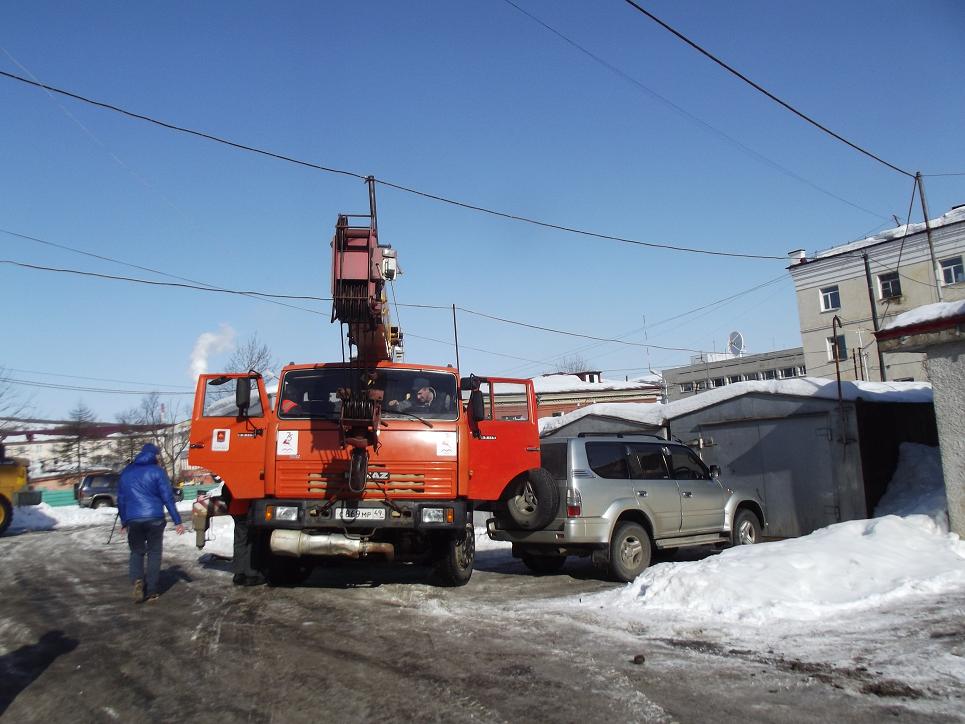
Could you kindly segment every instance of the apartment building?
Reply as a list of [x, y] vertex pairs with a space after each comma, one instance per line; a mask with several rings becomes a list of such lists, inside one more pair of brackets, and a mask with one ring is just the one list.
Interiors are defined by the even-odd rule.
[[879, 353], [873, 332], [900, 313], [925, 304], [965, 299], [965, 205], [959, 205], [938, 218], [929, 221], [931, 244], [924, 223], [897, 227], [867, 238], [808, 255], [803, 251], [790, 252], [793, 262], [788, 269], [795, 284], [805, 365], [810, 376], [834, 377], [838, 368], [843, 379], [888, 380], [926, 380], [922, 355], [913, 353]]
[[729, 353], [704, 353], [692, 357], [690, 365], [662, 371], [666, 383], [668, 400], [672, 402], [712, 389], [739, 382], [786, 379], [808, 375], [802, 347], [748, 355], [737, 355]]

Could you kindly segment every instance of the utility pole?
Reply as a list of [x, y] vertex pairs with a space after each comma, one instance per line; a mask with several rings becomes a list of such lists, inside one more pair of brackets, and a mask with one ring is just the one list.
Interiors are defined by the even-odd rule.
[[[875, 331], [879, 331], [879, 324], [874, 295], [874, 287], [870, 271], [869, 255], [865, 251], [862, 255], [864, 263], [868, 291], [869, 301], [872, 317], [873, 327]], [[879, 371], [881, 381], [886, 381], [886, 372], [882, 353], [876, 342], [875, 342], [879, 363]]]
[[923, 214], [927, 240], [935, 283], [935, 287], [938, 301], [943, 302], [943, 294], [940, 275], [940, 270], [936, 260], [930, 226], [929, 217], [921, 173], [917, 172], [915, 177], [918, 188], [921, 205]]

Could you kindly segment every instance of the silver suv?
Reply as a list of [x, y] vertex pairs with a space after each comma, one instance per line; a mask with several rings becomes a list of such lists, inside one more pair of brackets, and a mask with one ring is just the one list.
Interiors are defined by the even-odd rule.
[[503, 516], [487, 520], [487, 531], [491, 539], [513, 542], [513, 555], [520, 558], [535, 573], [559, 572], [568, 555], [589, 556], [616, 581], [631, 581], [649, 566], [654, 548], [667, 551], [682, 547], [711, 544], [728, 545], [758, 543], [766, 524], [763, 505], [757, 491], [736, 491], [719, 481], [717, 466], [707, 467], [693, 451], [682, 443], [644, 434], [582, 434], [577, 437], [541, 441], [542, 465], [559, 487], [560, 505], [555, 520], [538, 530], [524, 530]]

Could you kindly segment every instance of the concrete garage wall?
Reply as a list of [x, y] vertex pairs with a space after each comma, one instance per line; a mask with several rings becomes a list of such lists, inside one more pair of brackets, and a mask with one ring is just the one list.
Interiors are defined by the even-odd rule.
[[936, 416], [939, 421], [938, 430], [950, 521], [953, 530], [965, 531], [965, 414], [965, 383], [965, 341], [937, 345], [929, 349], [926, 364], [927, 372], [935, 390], [934, 400]]

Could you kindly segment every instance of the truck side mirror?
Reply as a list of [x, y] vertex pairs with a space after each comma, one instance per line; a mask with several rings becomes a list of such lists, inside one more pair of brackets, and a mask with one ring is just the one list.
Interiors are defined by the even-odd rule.
[[250, 401], [251, 391], [250, 378], [237, 378], [235, 394], [235, 402], [238, 409], [238, 417], [246, 417], [250, 405]]
[[475, 422], [486, 418], [485, 406], [482, 392], [477, 388], [470, 393], [469, 402], [469, 406], [471, 417]]

